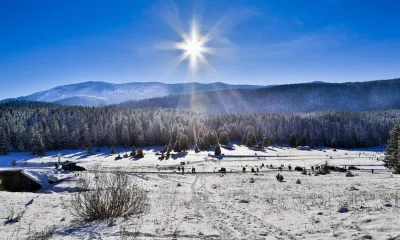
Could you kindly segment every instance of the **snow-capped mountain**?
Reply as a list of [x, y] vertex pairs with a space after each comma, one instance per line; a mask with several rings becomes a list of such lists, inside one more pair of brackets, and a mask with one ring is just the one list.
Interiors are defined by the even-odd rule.
[[17, 98], [21, 100], [51, 102], [67, 105], [100, 106], [119, 103], [131, 100], [137, 100], [156, 97], [162, 97], [167, 95], [205, 91], [221, 89], [256, 88], [262, 87], [263, 86], [249, 85], [231, 85], [219, 82], [204, 84], [195, 82], [185, 83], [168, 84], [157, 82], [136, 82], [120, 84], [116, 84], [103, 82], [85, 82], [81, 83], [60, 86], [47, 90], [39, 92], [23, 97]]

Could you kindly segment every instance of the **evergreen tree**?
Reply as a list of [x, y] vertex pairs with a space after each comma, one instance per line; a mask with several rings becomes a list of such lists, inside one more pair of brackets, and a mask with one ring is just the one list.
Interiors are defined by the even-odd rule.
[[93, 149], [92, 145], [89, 145], [87, 148], [87, 153], [89, 154], [93, 154]]
[[184, 134], [182, 134], [180, 138], [179, 145], [181, 150], [184, 151], [188, 150], [189, 148], [189, 142], [188, 137]]
[[267, 137], [266, 136], [263, 140], [263, 146], [265, 147], [269, 147], [270, 145], [270, 139]]
[[390, 169], [394, 169], [397, 174], [400, 174], [400, 124], [398, 124], [391, 130], [390, 135], [390, 137], [389, 142], [386, 148], [385, 156], [383, 160], [385, 167], [389, 168]]
[[174, 150], [173, 148], [174, 152], [181, 152], [180, 141], [178, 140], [176, 140], [174, 144]]
[[137, 147], [133, 146], [130, 154], [131, 157], [135, 157], [136, 155], [136, 148]]
[[8, 143], [7, 136], [3, 128], [0, 128], [0, 155], [7, 155], [8, 153]]
[[221, 149], [219, 145], [218, 144], [215, 148], [215, 150], [214, 154], [217, 155], [221, 155]]
[[200, 151], [199, 147], [197, 146], [199, 145], [195, 145], [194, 149], [195, 153], [199, 153]]
[[290, 138], [290, 145], [292, 148], [296, 147], [297, 140], [295, 135], [293, 133]]
[[219, 140], [219, 143], [223, 145], [228, 145], [230, 140], [229, 137], [229, 136], [228, 132], [224, 131], [222, 132], [221, 132]]
[[64, 149], [69, 147], [68, 141], [69, 139], [69, 133], [66, 125], [63, 125], [61, 128], [60, 133], [60, 137], [59, 142], [60, 148], [63, 148]]
[[18, 145], [18, 152], [24, 152], [25, 150], [24, 144], [22, 140], [21, 139]]
[[116, 152], [115, 147], [113, 146], [111, 146], [110, 152], [111, 154], [115, 154]]
[[274, 138], [272, 137], [271, 137], [269, 142], [270, 146], [274, 146], [275, 144]]
[[249, 148], [250, 148], [254, 145], [253, 144], [251, 140], [251, 138], [248, 138], [246, 141], [246, 142], [245, 146]]
[[31, 141], [31, 146], [32, 154], [40, 156], [44, 156], [46, 151], [45, 146], [43, 142], [43, 140], [39, 132], [36, 132], [33, 137]]

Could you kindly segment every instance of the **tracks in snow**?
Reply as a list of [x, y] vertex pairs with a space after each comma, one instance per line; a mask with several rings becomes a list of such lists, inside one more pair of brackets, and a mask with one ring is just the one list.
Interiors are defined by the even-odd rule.
[[[232, 206], [225, 202], [218, 201], [211, 192], [207, 190], [207, 182], [205, 177], [197, 175], [191, 186], [191, 190], [194, 202], [196, 208], [204, 212], [213, 228], [219, 232], [222, 239], [232, 240], [237, 239], [252, 239], [256, 240], [260, 239], [296, 239], [295, 237], [270, 224], [267, 223], [262, 219], [247, 212], [246, 210]], [[196, 186], [200, 178], [200, 187]]]

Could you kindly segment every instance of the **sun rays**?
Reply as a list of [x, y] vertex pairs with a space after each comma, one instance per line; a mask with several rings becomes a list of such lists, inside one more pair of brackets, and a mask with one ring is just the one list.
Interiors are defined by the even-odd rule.
[[180, 42], [175, 42], [171, 45], [173, 46], [171, 50], [178, 50], [182, 52], [180, 56], [178, 56], [176, 67], [180, 65], [184, 60], [189, 60], [189, 67], [192, 73], [197, 71], [201, 65], [210, 65], [206, 58], [206, 54], [215, 54], [215, 49], [207, 46], [207, 44], [210, 40], [208, 35], [201, 35], [199, 27], [196, 21], [192, 21], [190, 28], [190, 33], [186, 33], [180, 34], [182, 39]]

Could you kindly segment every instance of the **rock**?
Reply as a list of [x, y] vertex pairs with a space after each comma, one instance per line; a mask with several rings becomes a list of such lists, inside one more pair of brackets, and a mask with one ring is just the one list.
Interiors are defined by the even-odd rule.
[[392, 204], [384, 204], [385, 207], [392, 207]]
[[317, 215], [323, 215], [323, 213], [322, 212], [318, 212]]
[[341, 213], [345, 213], [349, 212], [349, 209], [344, 207], [340, 208], [339, 208], [338, 212]]
[[238, 202], [240, 203], [249, 203], [251, 201], [247, 200], [243, 200], [243, 199]]
[[59, 221], [65, 221], [65, 218], [63, 218]]
[[263, 236], [268, 236], [268, 232], [262, 232], [258, 235]]
[[179, 187], [183, 186], [179, 183], [176, 185]]
[[217, 187], [217, 185], [216, 184], [212, 184], [211, 188], [214, 189], [218, 188]]

